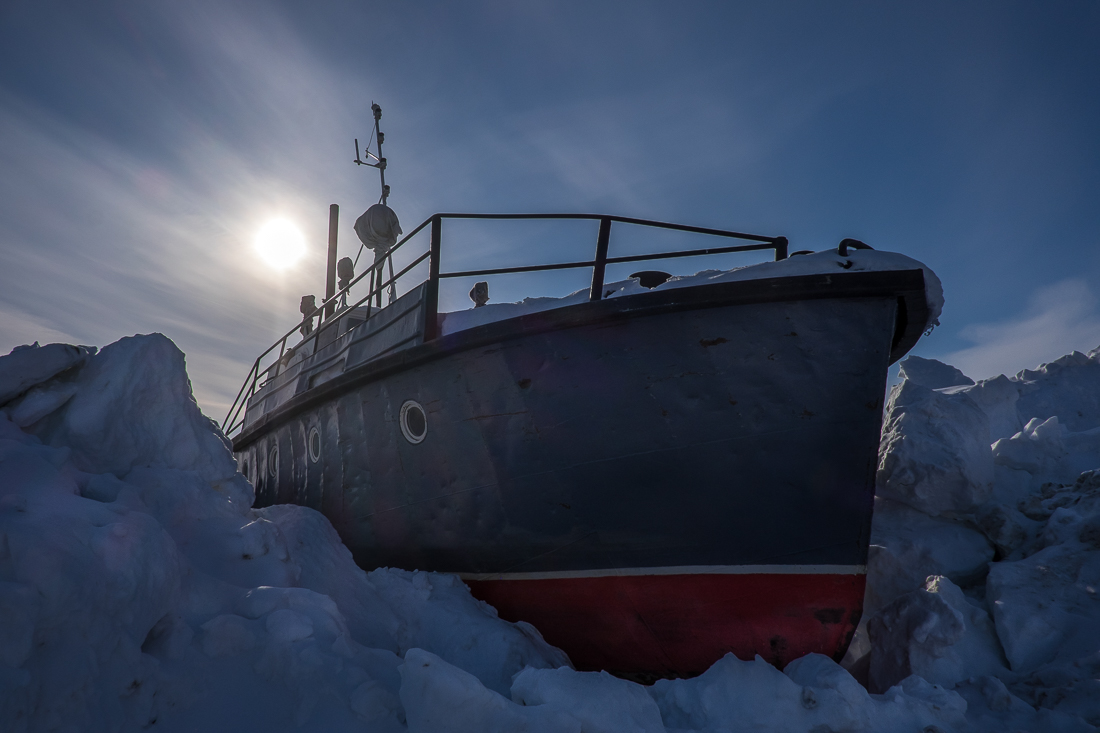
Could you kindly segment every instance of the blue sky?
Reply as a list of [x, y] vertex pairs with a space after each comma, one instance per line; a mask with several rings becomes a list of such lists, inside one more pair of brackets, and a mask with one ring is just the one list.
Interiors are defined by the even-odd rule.
[[[372, 99], [383, 106], [391, 200], [407, 231], [435, 211], [592, 211], [787, 236], [795, 249], [824, 249], [849, 236], [923, 260], [941, 275], [948, 299], [941, 325], [914, 353], [951, 361], [976, 378], [1019, 369], [1100, 344], [1100, 3], [854, 3], [463, 2], [66, 2], [5, 0], [0, 15], [0, 354], [23, 342], [56, 340], [103, 345], [129, 334], [163, 331], [185, 350], [196, 394], [208, 413], [220, 417], [256, 353], [295, 322], [300, 294], [321, 293], [328, 203], [342, 204], [341, 252], [354, 255], [353, 218], [378, 197], [376, 175], [351, 164], [353, 138], [368, 135]], [[273, 215], [295, 219], [308, 237], [311, 252], [295, 271], [279, 274], [262, 266], [250, 249], [254, 232]], [[509, 255], [473, 233], [455, 251], [503, 263]], [[550, 280], [529, 283], [533, 295], [572, 285]], [[574, 256], [563, 251], [538, 250], [536, 259]]]

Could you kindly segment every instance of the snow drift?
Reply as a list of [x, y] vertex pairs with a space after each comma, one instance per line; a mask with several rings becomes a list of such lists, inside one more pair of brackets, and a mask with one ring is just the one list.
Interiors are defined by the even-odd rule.
[[866, 613], [844, 666], [815, 654], [782, 669], [728, 655], [698, 678], [642, 686], [601, 673], [578, 672], [529, 625], [505, 623], [453, 576], [386, 569], [361, 571], [322, 515], [295, 505], [252, 510], [252, 488], [238, 472], [227, 441], [192, 399], [181, 353], [162, 335], [128, 338], [101, 350], [61, 345], [24, 347], [0, 359], [0, 726], [6, 731], [254, 730], [567, 731], [765, 730], [774, 731], [1092, 731], [1100, 721], [1100, 488], [1100, 391], [1100, 351], [1073, 355], [1021, 375], [974, 382], [946, 365], [910, 357], [890, 401], [884, 427]]

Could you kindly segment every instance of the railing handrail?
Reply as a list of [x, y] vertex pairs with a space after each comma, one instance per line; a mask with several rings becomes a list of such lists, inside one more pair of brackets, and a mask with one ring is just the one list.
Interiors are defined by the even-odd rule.
[[782, 237], [770, 237], [703, 227], [614, 215], [581, 213], [551, 213], [547, 214], [527, 213], [437, 213], [418, 228], [422, 228], [431, 218], [454, 219], [517, 220], [545, 219], [550, 220], [572, 219], [577, 220], [600, 220], [607, 219], [614, 222], [726, 237], [744, 239], [760, 242], [773, 242], [786, 239]]
[[[429, 258], [429, 275], [426, 281], [423, 339], [427, 341], [436, 337], [439, 279], [532, 272], [585, 267], [593, 267], [593, 280], [590, 289], [590, 300], [601, 300], [605, 265], [660, 259], [774, 249], [776, 261], [787, 258], [787, 239], [614, 215], [579, 213], [436, 213], [429, 217], [402, 238], [382, 257], [330, 297], [325, 299], [310, 316], [306, 316], [256, 358], [221, 426], [227, 435], [243, 425], [242, 411], [255, 393], [261, 374], [277, 367], [285, 352], [287, 340], [315, 317], [319, 319], [317, 329], [304, 338], [298, 349], [312, 339], [317, 344], [321, 333], [337, 323], [342, 315], [373, 299], [424, 260]], [[600, 222], [595, 259], [588, 261], [440, 273], [441, 247], [441, 224], [443, 219], [466, 220], [595, 220]], [[607, 257], [611, 223], [619, 223], [745, 240], [753, 244], [629, 256]], [[379, 272], [386, 259], [424, 229], [431, 223], [431, 239], [428, 250], [384, 283], [380, 274], [377, 279], [378, 285], [356, 303], [326, 316], [326, 308], [332, 307], [366, 276]], [[260, 369], [261, 361], [279, 347], [281, 355], [265, 370]]]
[[[228, 434], [240, 426], [234, 423], [255, 391], [255, 386], [261, 374], [259, 367], [261, 360], [278, 346], [284, 346], [287, 339], [306, 323], [307, 317], [303, 317], [299, 325], [286, 333], [256, 359], [230, 410], [222, 424], [223, 433]], [[336, 311], [303, 340], [296, 348], [300, 348], [310, 341], [317, 342], [321, 333], [338, 323], [340, 317], [369, 301], [399, 279], [410, 270], [428, 257], [429, 253], [425, 253], [384, 282], [379, 279], [379, 284], [365, 296], [350, 306]], [[326, 304], [334, 302], [353, 285], [377, 267], [380, 269], [384, 262], [379, 260], [351, 283], [331, 298], [323, 302], [310, 318], [317, 317]], [[277, 365], [283, 356], [280, 352], [280, 359], [276, 361], [264, 371], [269, 371]], [[247, 396], [241, 397], [251, 381], [252, 388]], [[227, 431], [226, 425], [231, 425]]]

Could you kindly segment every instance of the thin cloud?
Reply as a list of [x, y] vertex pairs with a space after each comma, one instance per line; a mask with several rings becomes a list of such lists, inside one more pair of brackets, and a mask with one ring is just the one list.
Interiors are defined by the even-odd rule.
[[[213, 88], [221, 94], [227, 118], [246, 119], [254, 139], [265, 141], [270, 150], [240, 149], [193, 119], [175, 129], [172, 160], [134, 151], [33, 104], [0, 92], [0, 132], [6, 142], [0, 161], [7, 174], [0, 179], [0, 248], [7, 266], [0, 274], [0, 353], [36, 340], [103, 345], [133, 333], [164, 332], [187, 353], [196, 396], [209, 415], [223, 414], [256, 353], [296, 322], [299, 295], [318, 292], [323, 285], [324, 240], [329, 196], [347, 187], [351, 174], [328, 176], [327, 185], [318, 185], [331, 167], [302, 139], [341, 140], [354, 114], [350, 104], [340, 105], [333, 72], [311, 57], [285, 26], [270, 18], [261, 30], [228, 11], [219, 17], [162, 18], [203, 74], [223, 76]], [[250, 248], [253, 231], [269, 216], [294, 215], [306, 229], [315, 250], [296, 272], [276, 275], [255, 262]], [[168, 112], [188, 113], [168, 102]], [[213, 27], [222, 29], [220, 34], [203, 33]]]
[[1087, 351], [1100, 345], [1100, 302], [1084, 279], [1071, 278], [1037, 290], [1030, 298], [1025, 312], [1018, 318], [999, 322], [969, 325], [959, 334], [975, 345], [944, 355], [941, 360], [958, 367], [966, 374], [976, 379], [1002, 374], [1014, 374], [1026, 368], [1032, 368], [1074, 351]]

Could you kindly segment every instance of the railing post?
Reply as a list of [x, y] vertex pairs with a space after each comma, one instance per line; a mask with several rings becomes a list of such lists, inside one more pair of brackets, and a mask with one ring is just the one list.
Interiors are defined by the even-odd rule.
[[600, 218], [600, 224], [590, 292], [590, 301], [597, 301], [602, 299], [606, 262], [611, 224], [611, 219], [607, 217]]
[[[329, 221], [325, 300], [328, 301], [333, 298], [336, 291], [337, 261], [337, 249], [339, 206], [331, 203]], [[331, 301], [325, 308], [324, 319], [332, 318], [334, 313], [335, 303]]]
[[775, 250], [775, 261], [779, 261], [788, 258], [788, 239], [785, 237], [777, 237], [773, 242]]
[[376, 306], [382, 309], [382, 291], [385, 280], [385, 267], [387, 256], [383, 254], [380, 258], [376, 253], [376, 260], [374, 266], [376, 270], [376, 286], [378, 290], [376, 294]]
[[435, 339], [438, 335], [438, 300], [441, 242], [441, 217], [437, 215], [432, 218], [430, 233], [429, 256], [429, 275], [426, 285], [422, 303], [424, 323], [423, 328], [423, 341], [425, 342]]

